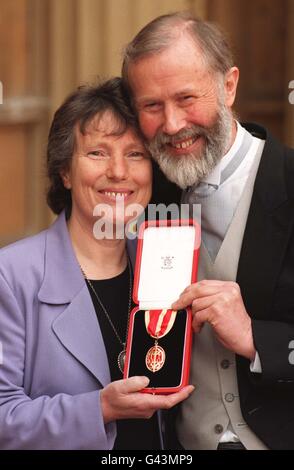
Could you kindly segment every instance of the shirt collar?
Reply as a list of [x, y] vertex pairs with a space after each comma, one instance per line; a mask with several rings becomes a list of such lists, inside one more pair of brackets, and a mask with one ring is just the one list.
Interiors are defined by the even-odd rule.
[[201, 181], [208, 184], [213, 185], [218, 187], [220, 185], [221, 173], [226, 166], [228, 165], [241, 146], [244, 137], [245, 129], [236, 121], [237, 126], [237, 130], [236, 135], [234, 142], [227, 153], [223, 156], [219, 162], [209, 175]]

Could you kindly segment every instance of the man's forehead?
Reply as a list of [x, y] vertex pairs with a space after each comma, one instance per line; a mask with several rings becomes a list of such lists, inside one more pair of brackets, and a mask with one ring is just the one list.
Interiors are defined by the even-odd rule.
[[130, 62], [129, 67], [140, 65], [145, 63], [164, 62], [164, 58], [168, 61], [171, 59], [176, 59], [180, 61], [185, 60], [189, 57], [192, 57], [200, 63], [205, 63], [206, 65], [205, 55], [202, 48], [200, 46], [192, 37], [186, 34], [184, 34], [179, 37], [175, 37], [175, 38], [171, 40], [170, 44], [166, 46], [145, 54], [143, 54], [135, 59], [133, 62]]
[[176, 98], [191, 94], [202, 94], [207, 89], [215, 88], [216, 84], [216, 77], [212, 74], [210, 70], [197, 71], [192, 68], [187, 70], [181, 70], [176, 73], [165, 73], [160, 77], [149, 75], [145, 80], [141, 74], [134, 75], [132, 82], [132, 90], [135, 103], [139, 103], [151, 100], [161, 96], [162, 99], [171, 97]]
[[[196, 46], [191, 45], [187, 48], [182, 49], [179, 44], [179, 48], [168, 48], [156, 54], [148, 55], [142, 57], [129, 65], [129, 81], [132, 91], [135, 92], [144, 85], [144, 89], [153, 87], [155, 89], [157, 85], [161, 86], [162, 82], [166, 81], [167, 85], [177, 80], [187, 82], [189, 74], [193, 74], [193, 79], [197, 81], [197, 75], [202, 76], [212, 72], [204, 57], [203, 53], [196, 49]], [[187, 88], [192, 85], [186, 85]]]

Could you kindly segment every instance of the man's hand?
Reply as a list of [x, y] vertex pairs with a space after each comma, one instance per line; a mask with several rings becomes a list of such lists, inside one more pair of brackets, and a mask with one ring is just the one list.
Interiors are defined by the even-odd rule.
[[101, 406], [105, 424], [111, 421], [119, 419], [136, 418], [150, 418], [158, 409], [168, 409], [172, 407], [187, 398], [194, 389], [191, 385], [185, 387], [179, 392], [168, 395], [154, 395], [147, 393], [140, 393], [140, 390], [148, 386], [149, 380], [147, 377], [135, 376], [131, 378], [115, 381], [106, 386], [100, 393]]
[[201, 328], [205, 322], [209, 322], [213, 329], [219, 341], [228, 349], [251, 360], [254, 359], [256, 352], [253, 341], [251, 319], [246, 311], [242, 298], [239, 285], [233, 282], [212, 280], [203, 280], [203, 281], [193, 284], [186, 288], [176, 302], [171, 306], [175, 311], [186, 307], [192, 305], [193, 321], [193, 327], [195, 332], [200, 332]]

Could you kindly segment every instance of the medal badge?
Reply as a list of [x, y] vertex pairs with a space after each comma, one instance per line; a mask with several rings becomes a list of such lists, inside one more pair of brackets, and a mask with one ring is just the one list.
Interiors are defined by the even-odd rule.
[[165, 363], [166, 355], [164, 349], [158, 344], [158, 340], [168, 334], [172, 328], [174, 324], [177, 312], [170, 309], [166, 309], [162, 310], [155, 310], [149, 311], [148, 309], [145, 313], [145, 323], [146, 329], [148, 333], [151, 337], [155, 339], [154, 345], [148, 351], [145, 358], [145, 362], [147, 369], [154, 373], [158, 371], [163, 367]]

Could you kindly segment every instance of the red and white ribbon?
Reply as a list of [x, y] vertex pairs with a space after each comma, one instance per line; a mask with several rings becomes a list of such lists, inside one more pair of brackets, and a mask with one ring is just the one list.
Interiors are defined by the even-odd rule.
[[177, 312], [173, 310], [169, 309], [165, 309], [161, 310], [149, 310], [145, 311], [145, 323], [147, 331], [150, 336], [154, 338], [161, 338], [167, 334], [171, 329], [173, 327]]

